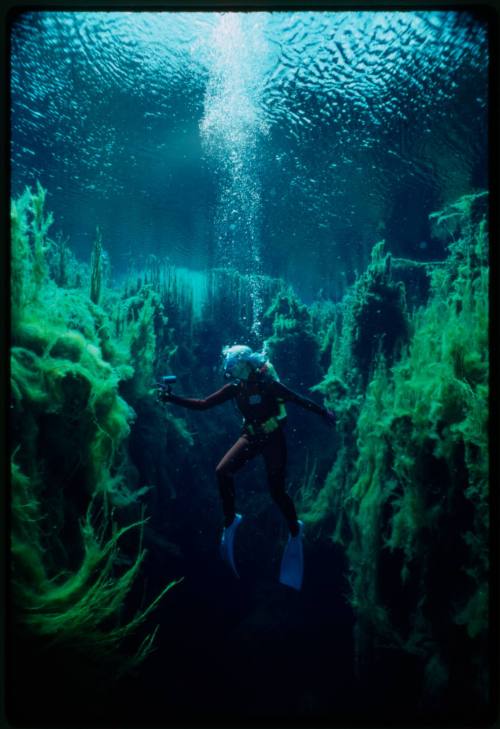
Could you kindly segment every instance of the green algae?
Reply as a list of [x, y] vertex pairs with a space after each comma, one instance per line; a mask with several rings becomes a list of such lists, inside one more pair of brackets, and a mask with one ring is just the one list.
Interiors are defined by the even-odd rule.
[[100, 300], [103, 280], [103, 256], [102, 235], [98, 227], [97, 229], [91, 256], [90, 299], [94, 304], [99, 304]]
[[124, 625], [109, 623], [122, 609], [133, 582], [137, 577], [146, 552], [141, 547], [131, 566], [118, 575], [115, 566], [119, 552], [119, 541], [128, 531], [144, 527], [144, 520], [118, 528], [101, 514], [99, 520], [94, 517], [94, 500], [90, 505], [80, 527], [83, 545], [83, 555], [77, 569], [64, 569], [51, 576], [47, 567], [41, 500], [36, 498], [35, 493], [41, 490], [41, 484], [32, 483], [20, 470], [17, 464], [13, 461], [12, 476], [12, 502], [13, 526], [11, 538], [14, 569], [12, 582], [15, 601], [23, 612], [23, 622], [33, 633], [50, 639], [52, 644], [59, 644], [78, 649], [107, 663], [120, 662], [120, 672], [127, 671], [145, 657], [144, 646], [140, 646], [134, 655], [121, 654], [119, 649], [123, 641], [144, 622], [166, 592], [175, 585], [176, 581], [171, 582], [147, 608], [139, 611]]
[[[11, 479], [13, 596], [16, 619], [28, 632], [78, 649], [90, 656], [128, 668], [144, 658], [152, 647], [154, 630], [131, 655], [119, 651], [124, 639], [136, 632], [175, 581], [170, 582], [151, 603], [124, 622], [119, 618], [145, 558], [141, 535], [146, 520], [142, 515], [130, 523], [116, 510], [136, 504], [150, 487], [139, 488], [129, 480], [130, 466], [126, 445], [137, 414], [119, 390], [129, 380], [136, 398], [148, 397], [155, 341], [149, 331], [153, 306], [151, 293], [144, 293], [140, 315], [131, 321], [120, 339], [113, 336], [112, 308], [106, 308], [108, 297], [103, 285], [102, 240], [98, 232], [90, 269], [80, 266], [66, 251], [65, 242], [54, 243], [48, 236], [53, 216], [45, 213], [46, 191], [39, 185], [34, 193], [27, 189], [12, 205], [12, 234], [11, 421], [13, 449]], [[120, 567], [120, 545], [132, 530], [140, 534], [136, 555], [127, 558], [128, 568]], [[62, 535], [72, 533], [71, 543]], [[178, 438], [183, 436], [176, 420]]]
[[[429, 300], [410, 315], [404, 308], [404, 291], [391, 278], [391, 272], [380, 245], [375, 248], [371, 266], [344, 299], [334, 333], [329, 334], [331, 361], [326, 377], [316, 388], [326, 396], [328, 404], [337, 411], [340, 445], [334, 464], [321, 487], [314, 493], [309, 485], [302, 497], [302, 518], [313, 528], [332, 523], [332, 538], [346, 548], [350, 599], [356, 615], [355, 645], [359, 661], [375, 640], [427, 660], [426, 686], [440, 691], [449, 679], [450, 666], [445, 645], [450, 628], [448, 624], [434, 624], [425, 616], [446, 612], [455, 626], [463, 626], [467, 635], [457, 634], [453, 640], [462, 641], [464, 654], [475, 664], [488, 629], [488, 239], [485, 216], [470, 216], [478, 201], [470, 195], [434, 217], [461, 235], [448, 237], [448, 257], [442, 266], [428, 266]], [[380, 305], [380, 295], [401, 313], [391, 347], [383, 346], [388, 310], [382, 317], [378, 331], [367, 307]], [[410, 601], [411, 617], [394, 614], [395, 601]], [[365, 338], [374, 339], [361, 353], [360, 347]], [[439, 570], [448, 570], [446, 578]]]
[[293, 387], [303, 388], [317, 382], [320, 375], [319, 359], [320, 355], [320, 346], [319, 341], [313, 330], [311, 316], [307, 306], [301, 303], [292, 290], [278, 292], [264, 316], [264, 323], [270, 326], [272, 332], [265, 342], [265, 348], [278, 372], [284, 372], [288, 383]]

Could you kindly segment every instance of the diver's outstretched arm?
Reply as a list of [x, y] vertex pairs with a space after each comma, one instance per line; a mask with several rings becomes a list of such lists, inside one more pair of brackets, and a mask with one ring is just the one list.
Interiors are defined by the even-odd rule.
[[220, 389], [203, 399], [191, 398], [187, 398], [179, 396], [167, 391], [161, 393], [160, 398], [162, 402], [171, 402], [185, 407], [189, 409], [198, 410], [205, 410], [211, 408], [229, 400], [235, 396], [236, 386], [233, 382], [225, 385]]
[[281, 383], [277, 381], [273, 383], [273, 390], [277, 397], [285, 401], [292, 402], [323, 417], [331, 423], [334, 423], [336, 418], [333, 412], [319, 405], [313, 401], [298, 394], [288, 388]]

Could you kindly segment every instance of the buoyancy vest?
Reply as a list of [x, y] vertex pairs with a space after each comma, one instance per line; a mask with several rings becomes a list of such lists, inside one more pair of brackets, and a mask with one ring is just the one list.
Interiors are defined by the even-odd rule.
[[284, 421], [287, 415], [284, 401], [272, 392], [272, 383], [280, 380], [271, 362], [267, 362], [256, 371], [254, 376], [247, 380], [239, 382], [235, 400], [238, 408], [244, 417], [244, 429], [253, 434], [260, 432], [271, 432], [280, 426], [280, 421]]

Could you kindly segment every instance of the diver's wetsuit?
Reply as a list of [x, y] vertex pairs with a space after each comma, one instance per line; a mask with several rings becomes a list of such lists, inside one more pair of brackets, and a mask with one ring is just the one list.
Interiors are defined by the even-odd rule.
[[196, 410], [206, 410], [229, 400], [234, 399], [244, 418], [243, 430], [240, 437], [224, 456], [216, 468], [216, 472], [222, 501], [226, 527], [230, 525], [235, 515], [235, 505], [234, 474], [246, 463], [257, 455], [262, 455], [265, 462], [270, 492], [273, 499], [282, 512], [293, 536], [298, 532], [296, 511], [292, 500], [286, 492], [285, 484], [287, 451], [283, 427], [286, 416], [282, 402], [292, 402], [321, 416], [328, 417], [328, 411], [314, 402], [295, 393], [279, 382], [266, 376], [257, 374], [246, 380], [241, 380], [229, 383], [204, 399], [185, 398], [170, 393], [166, 399], [171, 402]]

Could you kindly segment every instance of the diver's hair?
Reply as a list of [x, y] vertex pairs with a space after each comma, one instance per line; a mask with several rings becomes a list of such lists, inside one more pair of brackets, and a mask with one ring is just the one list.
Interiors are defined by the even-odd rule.
[[255, 352], [247, 345], [232, 344], [234, 345], [225, 345], [222, 350], [222, 355], [225, 357], [233, 352], [243, 359], [245, 361], [258, 366], [264, 364], [267, 359], [267, 354], [264, 349], [260, 352]]
[[226, 357], [235, 348], [240, 349], [243, 360], [251, 365], [254, 370], [265, 369], [264, 373], [266, 377], [279, 381], [279, 377], [276, 372], [275, 368], [269, 360], [267, 351], [264, 345], [263, 349], [259, 352], [250, 350], [252, 349], [246, 345], [239, 345], [235, 344], [223, 347], [222, 352], [223, 357]]
[[256, 369], [260, 368], [268, 362], [267, 352], [264, 349], [260, 352], [253, 352], [250, 356], [248, 360], [252, 365]]

